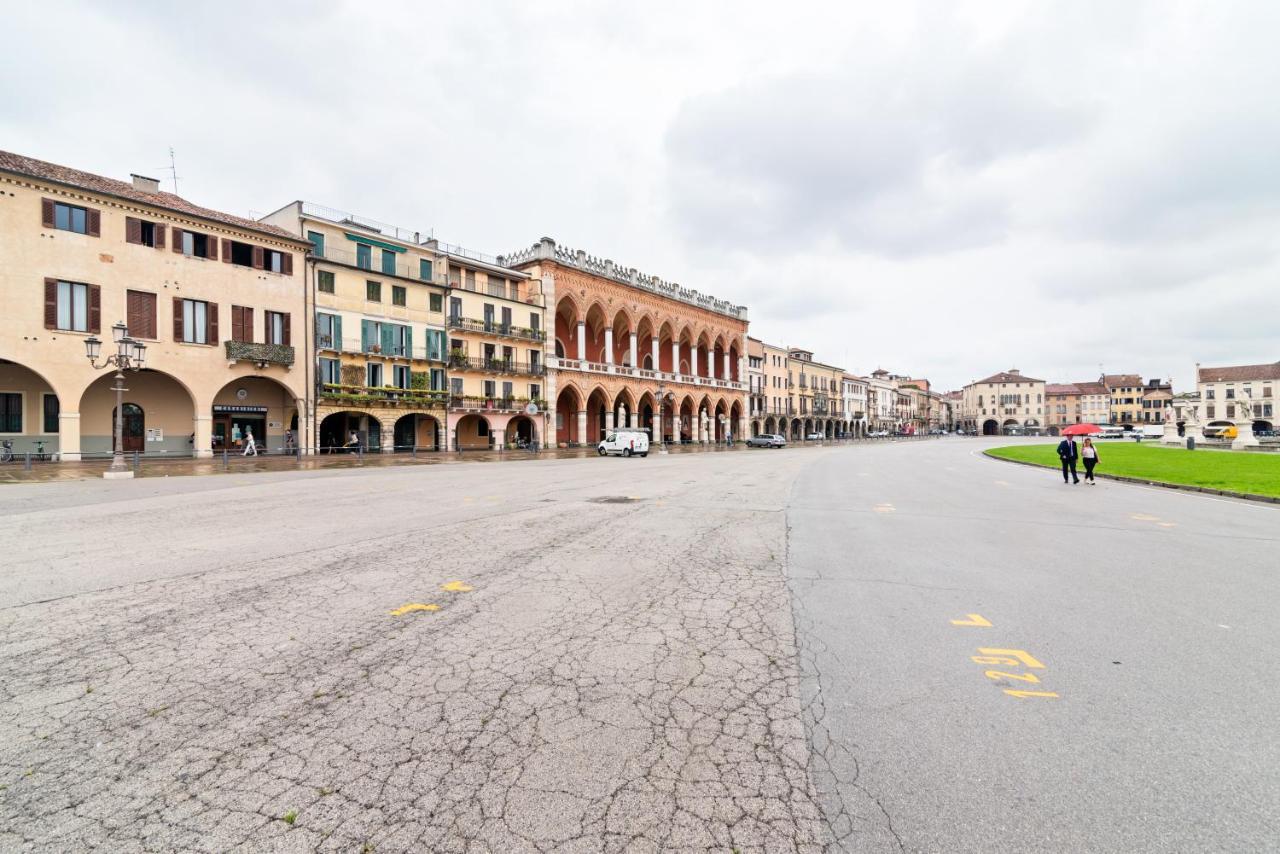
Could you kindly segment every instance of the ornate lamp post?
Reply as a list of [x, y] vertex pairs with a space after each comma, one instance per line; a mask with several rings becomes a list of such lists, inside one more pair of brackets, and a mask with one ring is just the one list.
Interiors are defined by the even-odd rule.
[[129, 338], [127, 325], [118, 321], [112, 328], [112, 336], [118, 352], [109, 356], [99, 365], [97, 361], [101, 350], [102, 342], [94, 336], [85, 339], [86, 354], [93, 368], [102, 369], [112, 366], [116, 367], [115, 384], [111, 390], [116, 392], [116, 401], [114, 431], [115, 438], [113, 459], [108, 472], [115, 473], [128, 473], [123, 454], [123, 392], [127, 390], [123, 384], [125, 370], [140, 371], [145, 367], [146, 343]]

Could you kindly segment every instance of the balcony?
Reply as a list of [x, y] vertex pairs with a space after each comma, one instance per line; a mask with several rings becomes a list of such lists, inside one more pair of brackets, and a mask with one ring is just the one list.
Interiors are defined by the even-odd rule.
[[447, 318], [448, 327], [461, 330], [537, 342], [545, 341], [545, 334], [544, 330], [502, 324], [497, 322], [476, 320], [452, 315]]
[[541, 399], [530, 400], [530, 398], [475, 395], [450, 395], [448, 399], [448, 405], [450, 409], [470, 412], [511, 412], [524, 411], [528, 404], [532, 402], [543, 412], [546, 408], [546, 401]]
[[546, 368], [541, 364], [535, 364], [511, 360], [480, 357], [470, 357], [464, 354], [451, 354], [448, 362], [450, 369], [483, 371], [490, 373], [511, 374], [533, 376], [543, 376]]
[[423, 277], [420, 261], [417, 257], [407, 258], [398, 253], [395, 256], [395, 263], [385, 268], [380, 255], [374, 253], [367, 260], [361, 259], [357, 252], [334, 246], [326, 245], [322, 251], [313, 246], [312, 253], [313, 257], [364, 271], [373, 278], [386, 275], [437, 285], [443, 287], [447, 285], [443, 272], [435, 270], [434, 264], [430, 277]]
[[337, 384], [324, 384], [321, 388], [320, 396], [322, 404], [340, 404], [363, 407], [400, 408], [420, 408], [439, 409], [443, 407], [448, 397], [448, 392], [440, 390], [388, 387], [373, 387]]
[[260, 367], [270, 364], [281, 365], [287, 368], [293, 366], [295, 359], [295, 347], [284, 345], [263, 344], [228, 340], [225, 344], [226, 359], [230, 362], [245, 361], [257, 363]]
[[736, 392], [746, 391], [746, 383], [732, 380], [675, 373], [608, 363], [586, 361], [573, 358], [557, 357], [548, 357], [548, 366], [557, 370], [628, 376], [652, 381], [717, 387]]

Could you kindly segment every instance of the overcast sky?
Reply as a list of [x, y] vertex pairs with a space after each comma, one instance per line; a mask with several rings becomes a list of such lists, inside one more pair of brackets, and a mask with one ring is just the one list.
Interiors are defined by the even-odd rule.
[[183, 197], [233, 213], [261, 215], [297, 198], [320, 202], [494, 254], [533, 244], [540, 235], [750, 307], [752, 334], [863, 373], [878, 367], [929, 378], [944, 390], [1011, 366], [1048, 381], [1093, 380], [1100, 369], [1173, 377], [1180, 390], [1193, 381], [1193, 366], [1280, 360], [1280, 100], [1280, 4], [1270, 2], [856, 3], [472, 3], [27, 3], [7, 5], [0, 68], [0, 147], [127, 180], [132, 170], [160, 177], [174, 147]]

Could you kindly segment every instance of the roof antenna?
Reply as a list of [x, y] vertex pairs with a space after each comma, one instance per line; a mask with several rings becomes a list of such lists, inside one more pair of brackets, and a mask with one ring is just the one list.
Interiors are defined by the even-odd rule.
[[170, 160], [171, 162], [169, 167], [161, 167], [161, 169], [166, 169], [171, 172], [171, 175], [173, 183], [173, 191], [174, 195], [178, 195], [178, 177], [176, 167], [176, 163], [175, 152], [172, 146], [169, 148]]

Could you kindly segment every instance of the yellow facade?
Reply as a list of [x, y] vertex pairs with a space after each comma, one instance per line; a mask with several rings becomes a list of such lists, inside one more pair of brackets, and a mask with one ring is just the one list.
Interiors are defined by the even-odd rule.
[[198, 207], [160, 190], [154, 180], [117, 181], [0, 151], [0, 288], [6, 309], [0, 316], [0, 435], [10, 440], [18, 453], [39, 450], [69, 460], [113, 451], [114, 370], [94, 370], [86, 356], [85, 341], [92, 336], [103, 341], [102, 357], [114, 352], [111, 326], [119, 321], [128, 323], [130, 336], [146, 344], [146, 371], [125, 376], [125, 451], [156, 455], [207, 455], [223, 449], [237, 452], [251, 429], [259, 448], [281, 449], [286, 429], [295, 437], [309, 432], [305, 402], [309, 379], [306, 363], [295, 356], [308, 327], [303, 273], [305, 245], [278, 229]]

